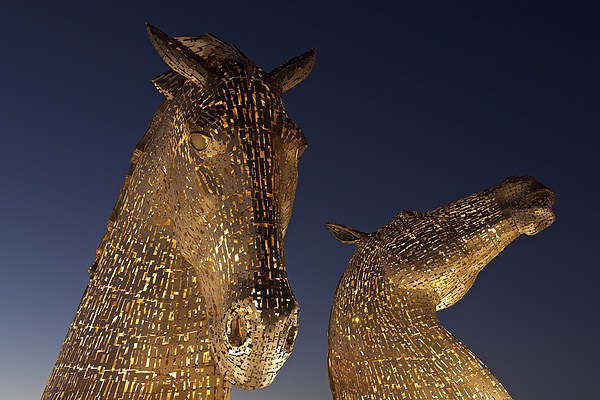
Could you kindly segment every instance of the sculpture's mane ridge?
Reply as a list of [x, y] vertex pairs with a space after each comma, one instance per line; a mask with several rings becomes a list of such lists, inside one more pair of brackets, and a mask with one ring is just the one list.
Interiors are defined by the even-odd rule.
[[107, 230], [100, 243], [96, 251], [94, 262], [92, 264], [87, 270], [93, 275], [96, 270], [105, 247], [108, 236], [115, 224], [117, 217], [121, 210], [125, 194], [129, 188], [131, 177], [137, 166], [138, 161], [146, 149], [146, 147], [150, 139], [156, 130], [166, 111], [169, 101], [167, 100], [161, 104], [155, 113], [149, 127], [136, 147], [131, 158], [131, 164], [126, 176], [117, 201], [108, 220]]

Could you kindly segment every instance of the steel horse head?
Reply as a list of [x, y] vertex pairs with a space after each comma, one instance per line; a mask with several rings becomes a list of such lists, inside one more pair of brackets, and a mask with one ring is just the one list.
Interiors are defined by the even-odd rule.
[[269, 384], [292, 350], [297, 330], [298, 306], [288, 282], [283, 252], [283, 239], [291, 214], [297, 179], [298, 158], [306, 146], [306, 141], [301, 131], [284, 111], [280, 95], [306, 77], [314, 64], [314, 50], [306, 53], [270, 73], [263, 71], [237, 49], [209, 35], [197, 38], [171, 38], [152, 26], [147, 26], [151, 41], [171, 71], [155, 80], [158, 87], [171, 99], [155, 138], [158, 152], [168, 157], [170, 165], [162, 173], [166, 193], [163, 212], [173, 225], [173, 235], [183, 256], [197, 270], [210, 321], [209, 332], [214, 354], [220, 369], [231, 383], [244, 388], [262, 387]]
[[[307, 145], [302, 131], [286, 114], [280, 96], [308, 76], [316, 60], [313, 49], [266, 73], [236, 48], [212, 36], [173, 38], [148, 24], [150, 41], [171, 69], [153, 80], [159, 91], [167, 97], [133, 155], [131, 167], [91, 270], [92, 276], [42, 398], [141, 398], [150, 393], [162, 396], [185, 395], [191, 398], [228, 398], [230, 384], [247, 389], [269, 386], [293, 349], [298, 327], [298, 306], [287, 277], [282, 243], [291, 215], [297, 182], [298, 160]], [[111, 351], [111, 343], [120, 345]]]

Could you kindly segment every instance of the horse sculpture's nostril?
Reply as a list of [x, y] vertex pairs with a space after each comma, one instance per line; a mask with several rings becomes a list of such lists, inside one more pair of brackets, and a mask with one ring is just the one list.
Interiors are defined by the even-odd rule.
[[297, 304], [296, 304], [289, 316], [286, 325], [283, 330], [284, 346], [284, 353], [291, 353], [297, 336], [298, 330], [298, 308]]
[[231, 345], [235, 347], [240, 347], [243, 343], [247, 335], [247, 327], [243, 317], [238, 314], [230, 323], [229, 336], [229, 340]]
[[293, 320], [287, 331], [287, 335], [285, 339], [285, 347], [284, 351], [287, 353], [291, 353], [296, 339], [298, 329], [297, 328], [297, 324]]
[[233, 310], [228, 319], [226, 330], [226, 334], [227, 340], [232, 348], [238, 348], [245, 347], [250, 337], [250, 331], [248, 315], [240, 310]]

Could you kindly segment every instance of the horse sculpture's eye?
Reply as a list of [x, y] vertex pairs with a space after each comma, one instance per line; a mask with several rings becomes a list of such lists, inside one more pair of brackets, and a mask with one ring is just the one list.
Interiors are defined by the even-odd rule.
[[191, 134], [190, 135], [189, 139], [193, 148], [199, 151], [205, 150], [208, 146], [210, 143], [212, 139], [209, 135], [205, 133], [196, 132]]
[[299, 146], [296, 151], [296, 155], [298, 159], [300, 158], [308, 146], [307, 144], [302, 144], [304, 145]]

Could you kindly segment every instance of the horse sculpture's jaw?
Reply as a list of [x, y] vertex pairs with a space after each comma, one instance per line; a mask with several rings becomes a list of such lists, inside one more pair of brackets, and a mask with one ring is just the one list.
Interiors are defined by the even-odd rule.
[[440, 325], [434, 311], [453, 305], [468, 291], [480, 270], [520, 234], [533, 234], [552, 224], [554, 217], [552, 210], [553, 193], [531, 177], [514, 177], [491, 189], [426, 213], [404, 212], [389, 224], [372, 234], [366, 234], [346, 227], [330, 224], [330, 230], [338, 240], [359, 245], [337, 289], [332, 310], [329, 331], [329, 372], [334, 399], [391, 399], [420, 400], [436, 398], [445, 399], [510, 399], [509, 394], [478, 358]]

